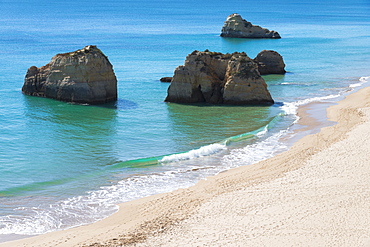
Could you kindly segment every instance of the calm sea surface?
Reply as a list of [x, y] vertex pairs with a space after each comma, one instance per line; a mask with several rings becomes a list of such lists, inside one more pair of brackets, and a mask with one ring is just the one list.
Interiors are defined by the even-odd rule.
[[[41, 1], [33, 2], [0, 0], [0, 238], [0, 242], [21, 237], [89, 223], [110, 215], [118, 209], [115, 204], [192, 185], [201, 179], [232, 167], [251, 164], [285, 150], [288, 145], [280, 141], [280, 137], [289, 137], [296, 118], [295, 111], [298, 106], [313, 101], [330, 101], [358, 86], [365, 85], [370, 75], [370, 1], [364, 1], [294, 1], [251, 1], [242, 4], [238, 1], [108, 1]], [[284, 58], [288, 74], [264, 76], [276, 104], [269, 107], [259, 107], [184, 105], [163, 103], [169, 84], [159, 82], [159, 78], [173, 75], [174, 68], [183, 64], [186, 56], [193, 51], [206, 49], [226, 53], [245, 51], [252, 59], [263, 49], [277, 50]], [[96, 45], [109, 57], [118, 79], [119, 99], [116, 103], [98, 106], [75, 105], [53, 100], [22, 95], [21, 89], [26, 71], [31, 66], [43, 66], [56, 54], [80, 49], [87, 45]], [[283, 39], [275, 40], [221, 38], [219, 34], [226, 17], [236, 12], [253, 23], [279, 32]]]

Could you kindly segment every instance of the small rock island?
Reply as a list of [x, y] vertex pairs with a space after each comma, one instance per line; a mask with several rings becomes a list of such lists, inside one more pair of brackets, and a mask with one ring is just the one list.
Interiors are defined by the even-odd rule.
[[280, 39], [281, 37], [278, 32], [269, 30], [252, 24], [241, 17], [241, 15], [235, 13], [228, 16], [221, 31], [221, 37], [247, 38], [263, 38]]
[[26, 74], [24, 84], [22, 88], [22, 92], [27, 95], [51, 98], [62, 101], [86, 104], [99, 104], [117, 100], [117, 80], [112, 65], [102, 51], [95, 46], [89, 45], [77, 51], [55, 55], [48, 64], [39, 68], [35, 66], [30, 67]]
[[286, 73], [285, 68], [285, 64], [282, 57], [278, 52], [271, 50], [262, 50], [254, 59], [254, 60], [258, 65], [258, 69], [261, 75], [274, 74], [284, 74]]
[[[266, 84], [265, 80], [261, 77], [259, 70], [258, 63], [248, 57], [246, 53], [242, 52], [237, 52], [224, 54], [207, 50], [203, 52], [195, 51], [186, 57], [185, 64], [176, 68], [165, 100], [166, 102], [183, 103], [205, 103], [218, 104], [241, 105], [269, 105], [274, 103]], [[261, 66], [265, 65], [261, 61]]]

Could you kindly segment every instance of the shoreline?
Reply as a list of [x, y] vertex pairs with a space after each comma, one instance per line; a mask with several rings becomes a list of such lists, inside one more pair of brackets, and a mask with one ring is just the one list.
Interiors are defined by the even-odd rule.
[[[116, 246], [120, 244], [129, 244], [141, 242], [149, 238], [151, 242], [173, 231], [188, 220], [199, 214], [206, 205], [211, 204], [218, 198], [263, 184], [268, 184], [278, 180], [290, 173], [298, 170], [305, 166], [305, 162], [321, 152], [325, 151], [333, 145], [347, 138], [346, 134], [359, 126], [362, 126], [366, 113], [357, 110], [370, 106], [370, 87], [366, 87], [357, 91], [352, 92], [337, 104], [330, 106], [327, 110], [328, 120], [337, 122], [337, 124], [322, 128], [317, 134], [306, 135], [293, 144], [288, 150], [271, 158], [249, 166], [238, 167], [201, 181], [192, 187], [171, 192], [152, 196], [121, 204], [118, 212], [107, 218], [89, 225], [59, 231], [9, 242], [1, 243], [0, 246]], [[300, 111], [301, 119], [305, 120], [308, 114]], [[308, 121], [305, 125], [316, 125]]]

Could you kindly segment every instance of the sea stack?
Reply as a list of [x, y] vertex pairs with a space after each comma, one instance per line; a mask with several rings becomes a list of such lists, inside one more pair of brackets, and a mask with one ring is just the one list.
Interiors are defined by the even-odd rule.
[[45, 97], [62, 101], [86, 104], [99, 104], [117, 100], [117, 80], [112, 65], [102, 51], [95, 46], [89, 45], [80, 50], [62, 54], [55, 55], [48, 64], [39, 68], [33, 66], [28, 69], [22, 89], [22, 92], [27, 95]]
[[279, 39], [281, 38], [278, 32], [269, 30], [252, 24], [241, 17], [241, 15], [235, 13], [228, 16], [221, 31], [221, 36], [223, 37], [246, 38], [266, 38]]
[[186, 57], [185, 64], [176, 68], [170, 85], [168, 89], [168, 94], [165, 100], [166, 102], [185, 103], [204, 103], [219, 104], [242, 105], [267, 105], [275, 103], [267, 89], [267, 85], [264, 80], [260, 75], [257, 64], [243, 52], [236, 52], [232, 54], [224, 54], [207, 50], [203, 52], [195, 51]]
[[285, 64], [282, 57], [278, 52], [271, 50], [263, 50], [258, 54], [254, 60], [258, 65], [258, 69], [261, 75], [272, 74], [284, 74], [286, 73], [285, 68]]

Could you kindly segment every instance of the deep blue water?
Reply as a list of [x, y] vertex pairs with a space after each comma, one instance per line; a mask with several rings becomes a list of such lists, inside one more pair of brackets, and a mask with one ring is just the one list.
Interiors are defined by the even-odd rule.
[[[107, 1], [40, 1], [36, 2], [16, 1], [0, 1], [0, 170], [0, 242], [21, 235], [31, 235], [92, 222], [114, 212], [118, 203], [191, 185], [200, 179], [232, 167], [251, 164], [285, 150], [288, 146], [279, 139], [291, 135], [290, 130], [296, 118], [295, 111], [298, 106], [311, 101], [330, 100], [349, 91], [354, 84], [367, 82], [370, 71], [370, 1], [304, 1], [297, 2], [283, 1], [249, 1], [243, 5], [238, 1], [154, 1], [127, 2]], [[159, 82], [159, 78], [172, 75], [175, 68], [183, 64], [186, 56], [194, 50], [206, 50], [224, 52], [245, 51], [252, 59], [263, 49], [277, 50], [284, 58], [288, 74], [264, 76], [276, 104], [270, 107], [235, 107], [167, 104], [163, 102], [169, 84]], [[34, 65], [39, 67], [48, 63], [55, 54], [80, 49], [87, 45], [96, 45], [106, 54], [113, 65], [118, 81], [119, 99], [116, 103], [99, 106], [84, 106], [22, 95], [21, 89], [27, 68]], [[237, 13], [254, 24], [278, 31], [283, 38], [279, 40], [254, 40], [222, 38], [218, 35], [228, 14]]]

